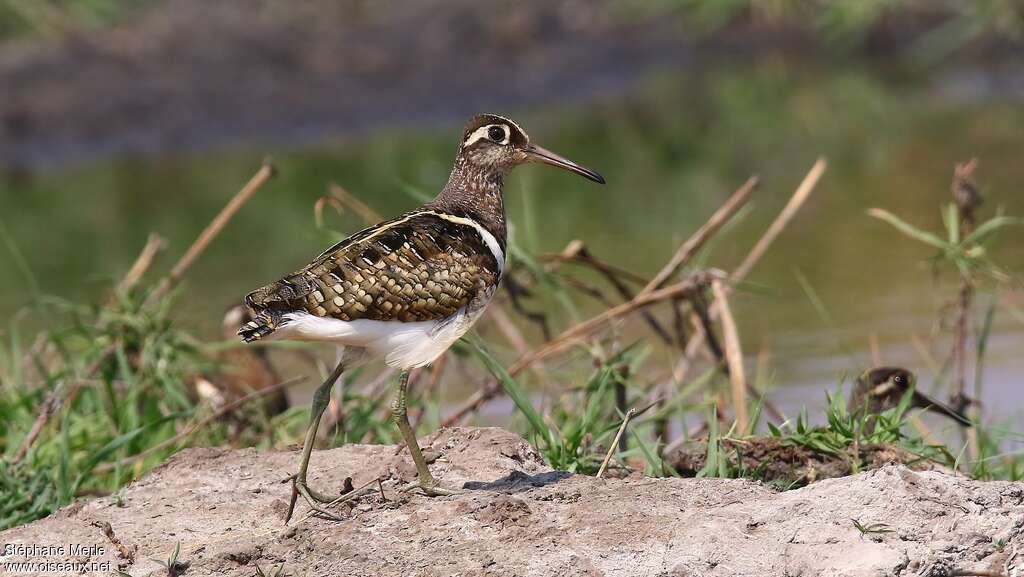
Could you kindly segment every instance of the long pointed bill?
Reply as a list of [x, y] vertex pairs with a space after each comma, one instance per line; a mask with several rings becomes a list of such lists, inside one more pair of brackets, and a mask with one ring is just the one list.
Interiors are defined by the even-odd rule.
[[915, 390], [913, 394], [913, 403], [918, 407], [945, 415], [963, 425], [967, 427], [974, 427], [973, 423], [961, 412], [925, 394]]
[[529, 144], [526, 151], [529, 161], [547, 164], [578, 174], [588, 179], [601, 184], [605, 184], [605, 179], [598, 173], [569, 160], [555, 153], [537, 145]]

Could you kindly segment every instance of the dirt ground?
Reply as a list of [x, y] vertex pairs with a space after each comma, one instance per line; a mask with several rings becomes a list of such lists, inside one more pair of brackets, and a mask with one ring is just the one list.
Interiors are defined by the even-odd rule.
[[[375, 493], [340, 511], [343, 522], [308, 517], [303, 503], [289, 527], [282, 522], [291, 488], [281, 481], [297, 466], [298, 451], [271, 452], [195, 449], [182, 452], [119, 495], [76, 503], [45, 519], [0, 534], [0, 543], [34, 546], [96, 546], [75, 557], [136, 576], [169, 574], [156, 560], [167, 558], [179, 542], [183, 575], [251, 576], [282, 562], [289, 575], [400, 576], [780, 576], [946, 576], [959, 569], [1012, 574], [1024, 561], [1024, 483], [979, 482], [934, 471], [916, 472], [896, 465], [783, 493], [753, 481], [721, 479], [599, 479], [550, 470], [525, 440], [498, 428], [449, 428], [421, 441], [437, 459], [431, 467], [444, 484], [466, 487], [464, 494], [433, 499], [396, 490], [415, 475], [406, 452], [396, 456], [393, 446], [351, 446], [314, 453], [310, 482], [322, 489], [341, 486], [346, 475], [353, 475], [356, 486], [380, 476], [385, 494]], [[55, 553], [37, 550], [34, 561], [63, 561]], [[4, 561], [24, 560], [27, 555], [8, 555]]]

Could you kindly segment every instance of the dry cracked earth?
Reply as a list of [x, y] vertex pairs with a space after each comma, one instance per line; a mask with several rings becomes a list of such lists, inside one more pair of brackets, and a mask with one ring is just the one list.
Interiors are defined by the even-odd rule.
[[974, 481], [936, 471], [917, 472], [895, 465], [786, 492], [747, 480], [655, 478], [600, 479], [551, 470], [523, 439], [495, 427], [446, 429], [422, 441], [438, 459], [431, 466], [444, 483], [468, 489], [453, 497], [430, 498], [396, 490], [416, 475], [407, 455], [390, 446], [351, 446], [314, 453], [310, 482], [320, 488], [341, 487], [346, 476], [352, 476], [356, 486], [379, 477], [383, 488], [340, 510], [342, 522], [310, 517], [303, 503], [289, 526], [282, 521], [291, 487], [282, 481], [297, 467], [298, 451], [261, 453], [251, 450], [192, 449], [180, 453], [117, 496], [80, 501], [43, 520], [0, 533], [0, 544], [96, 546], [76, 557], [136, 576], [169, 574], [161, 564], [180, 543], [178, 575], [251, 576], [283, 563], [285, 575], [412, 576], [882, 576], [1014, 575], [1024, 564], [1024, 483]]

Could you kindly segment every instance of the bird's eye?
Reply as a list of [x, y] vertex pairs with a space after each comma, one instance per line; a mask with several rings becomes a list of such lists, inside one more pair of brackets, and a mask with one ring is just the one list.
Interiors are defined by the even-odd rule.
[[897, 375], [893, 377], [893, 379], [895, 383], [901, 385], [906, 383], [906, 377], [902, 375]]
[[493, 141], [500, 143], [505, 140], [506, 136], [505, 130], [499, 126], [491, 126], [488, 130], [488, 137]]

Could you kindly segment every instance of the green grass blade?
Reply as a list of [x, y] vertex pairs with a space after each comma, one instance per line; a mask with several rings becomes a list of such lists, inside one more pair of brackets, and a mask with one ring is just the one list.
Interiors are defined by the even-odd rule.
[[466, 336], [466, 341], [470, 344], [474, 352], [481, 360], [489, 372], [498, 379], [507, 394], [527, 419], [535, 433], [549, 446], [557, 445], [552, 432], [530, 401], [528, 395], [521, 386], [507, 371], [504, 366], [491, 355], [476, 335]]
[[949, 248], [949, 243], [932, 233], [920, 229], [913, 226], [891, 213], [883, 209], [873, 208], [868, 210], [868, 215], [888, 223], [900, 232], [909, 237], [939, 249], [945, 251]]

